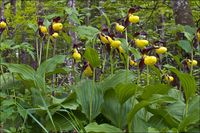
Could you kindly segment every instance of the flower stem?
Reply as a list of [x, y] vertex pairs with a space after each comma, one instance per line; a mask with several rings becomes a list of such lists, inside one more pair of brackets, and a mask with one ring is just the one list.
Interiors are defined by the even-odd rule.
[[48, 39], [46, 50], [46, 61], [48, 58], [48, 53], [49, 49], [50, 37]]
[[138, 87], [140, 84], [140, 70], [138, 65], [137, 74], [138, 76], [137, 83]]
[[190, 74], [192, 77], [193, 66], [192, 61], [193, 63], [193, 55], [194, 57], [193, 52], [193, 48], [191, 48], [191, 63], [190, 70]]
[[42, 58], [42, 54], [43, 44], [43, 39], [42, 42], [39, 46], [40, 47], [39, 54], [39, 59], [38, 66], [40, 66]]
[[93, 101], [93, 97], [95, 89], [94, 91], [95, 88], [96, 90], [95, 85], [95, 68], [93, 68], [93, 77], [92, 88], [92, 92], [90, 98], [90, 110], [89, 121], [91, 124], [92, 120], [92, 115]]
[[111, 46], [110, 55], [110, 60], [111, 70], [111, 74], [112, 76], [114, 72], [113, 68], [114, 70], [113, 65], [113, 56], [112, 58], [113, 54], [113, 48]]
[[3, 66], [1, 64], [1, 68], [0, 66], [1, 70], [1, 72], [4, 83], [6, 83], [6, 80], [4, 75]]
[[188, 100], [186, 101], [185, 112], [185, 117], [187, 117], [188, 109]]
[[38, 38], [36, 38], [36, 53], [38, 64], [39, 67], [39, 48], [38, 45], [39, 47], [38, 42]]
[[[127, 52], [126, 63], [126, 81], [128, 81], [128, 77], [129, 63], [129, 54]], [[126, 42], [127, 47], [129, 47], [128, 41], [127, 30], [126, 28], [125, 32], [125, 36]]]
[[102, 67], [102, 70], [103, 74], [105, 70], [106, 58], [106, 51], [105, 54], [103, 50], [103, 52], [104, 54]]
[[147, 66], [147, 76], [146, 74], [147, 81], [147, 85], [149, 85], [149, 66], [147, 64], [146, 68]]
[[[127, 53], [127, 61], [126, 68], [128, 72], [129, 69], [129, 55]], [[125, 36], [127, 47], [129, 46], [128, 41], [127, 32], [127, 28], [125, 31]]]

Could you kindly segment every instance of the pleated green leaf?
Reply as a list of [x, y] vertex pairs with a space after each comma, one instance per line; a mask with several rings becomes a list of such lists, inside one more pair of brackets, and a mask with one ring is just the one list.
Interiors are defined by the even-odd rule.
[[180, 72], [176, 69], [171, 69], [171, 71], [173, 71], [178, 77], [181, 83], [181, 85], [183, 88], [185, 94], [186, 100], [187, 101], [188, 101], [190, 97], [194, 96], [195, 93], [197, 88], [195, 79], [194, 78], [194, 77], [189, 74]]
[[75, 87], [75, 91], [77, 95], [77, 101], [81, 106], [82, 111], [90, 121], [94, 119], [96, 116], [100, 114], [100, 109], [101, 105], [103, 102], [103, 94], [102, 92], [94, 82], [90, 80], [83, 80]]
[[60, 64], [64, 63], [66, 56], [67, 55], [57, 55], [53, 57], [49, 59], [48, 59], [41, 64], [39, 68], [38, 66], [37, 73], [37, 74], [41, 75], [43, 78], [47, 72], [48, 73], [53, 72], [56, 68], [57, 65]]
[[84, 57], [85, 57], [88, 62], [89, 60], [90, 65], [92, 65], [92, 67], [96, 67], [100, 66], [100, 59], [98, 54], [96, 50], [92, 48], [88, 47], [87, 46], [85, 53], [84, 52]]
[[122, 133], [124, 132], [120, 129], [111, 125], [107, 124], [102, 124], [98, 125], [98, 124], [94, 122], [95, 123], [91, 123], [86, 126], [85, 129], [87, 133]]

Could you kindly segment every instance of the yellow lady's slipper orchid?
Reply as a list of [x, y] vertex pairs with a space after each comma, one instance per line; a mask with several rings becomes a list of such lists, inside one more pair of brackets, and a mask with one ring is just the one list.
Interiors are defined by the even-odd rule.
[[196, 66], [198, 64], [197, 60], [192, 60], [192, 62], [189, 58], [187, 61], [187, 65], [190, 66]]
[[117, 23], [116, 22], [116, 27], [115, 25], [116, 31], [121, 32], [123, 32], [125, 28], [124, 26]]
[[44, 26], [40, 26], [39, 28], [42, 33], [44, 34], [48, 34], [48, 31], [46, 27]]
[[134, 23], [134, 24], [139, 22], [139, 16], [130, 15], [129, 18], [129, 22]]
[[55, 32], [55, 33], [52, 34], [53, 37], [56, 38], [60, 35], [59, 34]]
[[157, 62], [157, 58], [154, 56], [146, 56], [144, 59], [144, 63], [147, 65], [153, 65]]
[[200, 32], [197, 32], [197, 40], [200, 41]]
[[149, 42], [146, 40], [142, 40], [136, 39], [135, 42], [136, 46], [140, 48], [143, 48], [148, 45]]
[[76, 50], [78, 49], [74, 49], [74, 53], [73, 53], [72, 57], [77, 61], [81, 60], [81, 54]]
[[63, 27], [62, 23], [53, 23], [52, 27], [54, 31], [58, 31], [62, 30]]
[[107, 36], [102, 33], [99, 34], [99, 35], [101, 42], [105, 44], [109, 44], [113, 41], [111, 37]]
[[1, 22], [0, 23], [0, 28], [4, 28], [2, 29], [6, 28], [7, 24], [3, 21]]
[[157, 55], [158, 54], [162, 54], [166, 52], [167, 52], [167, 48], [165, 47], [161, 47], [157, 49], [156, 50]]
[[117, 40], [115, 40], [111, 42], [111, 46], [115, 48], [117, 48], [121, 45], [121, 41]]
[[130, 66], [137, 66], [137, 63], [131, 59], [130, 60], [129, 62]]
[[118, 49], [121, 54], [124, 54], [125, 53], [124, 49], [120, 46], [119, 45]]
[[83, 72], [84, 75], [89, 77], [93, 75], [93, 72], [90, 66], [91, 65], [87, 65], [87, 66]]
[[167, 82], [171, 82], [175, 80], [174, 79], [173, 76], [166, 75], [165, 78], [165, 79]]

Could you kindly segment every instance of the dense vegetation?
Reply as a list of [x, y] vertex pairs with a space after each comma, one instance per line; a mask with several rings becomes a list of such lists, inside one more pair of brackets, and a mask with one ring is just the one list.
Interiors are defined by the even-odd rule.
[[129, 0], [125, 1], [121, 0], [94, 1], [86, 0], [85, 3], [81, 0], [69, 0], [47, 1], [37, 0], [33, 1], [17, 0], [1, 0], [0, 37], [0, 90], [1, 110], [0, 119], [1, 124], [0, 131], [5, 132], [101, 132], [109, 133], [114, 132], [200, 132], [200, 71], [199, 67], [200, 51], [200, 28], [198, 27], [200, 22], [199, 14], [200, 8], [200, 2], [193, 0], [189, 1], [189, 5], [187, 5], [188, 0], [181, 0], [187, 3], [182, 13], [191, 18], [184, 20], [184, 17], [180, 18], [177, 4], [179, 0], [174, 1], [162, 0]]

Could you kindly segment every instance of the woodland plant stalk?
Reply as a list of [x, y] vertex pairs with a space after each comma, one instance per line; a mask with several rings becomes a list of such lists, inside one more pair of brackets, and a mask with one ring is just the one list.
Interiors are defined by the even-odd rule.
[[44, 42], [42, 38], [41, 42], [43, 43], [40, 43], [39, 48], [39, 62], [38, 66], [40, 66], [42, 59], [43, 44]]
[[[129, 64], [129, 56], [127, 52], [126, 63], [126, 79], [128, 82], [128, 78]], [[129, 49], [128, 39], [127, 30], [127, 29], [126, 27], [125, 34], [126, 44]]]
[[[52, 83], [53, 93], [55, 90], [55, 84], [56, 76], [57, 75], [53, 74], [52, 79]], [[53, 45], [53, 57], [56, 53], [56, 39]]]
[[[4, 81], [4, 83], [6, 83], [6, 79], [5, 78], [3, 69], [3, 65], [2, 64], [0, 68], [1, 70], [1, 74]], [[0, 44], [1, 44], [3, 36], [1, 33], [0, 38]]]
[[[193, 46], [191, 46], [191, 61], [193, 62], [194, 55], [193, 54]], [[193, 64], [191, 62], [190, 69], [190, 74], [192, 77], [193, 73], [192, 75], [193, 71]]]
[[110, 67], [111, 71], [111, 75], [115, 74], [114, 73], [114, 71], [113, 64], [114, 66], [113, 61], [113, 48], [111, 46], [110, 55], [110, 65], [111, 69]]
[[36, 54], [38, 65], [39, 66], [40, 65], [39, 58], [39, 47], [38, 42], [39, 44], [38, 39], [36, 36]]
[[48, 58], [48, 54], [50, 41], [50, 37], [48, 37], [47, 45], [46, 50], [46, 61]]
[[147, 85], [149, 85], [149, 65], [146, 65], [147, 72], [146, 75]]

